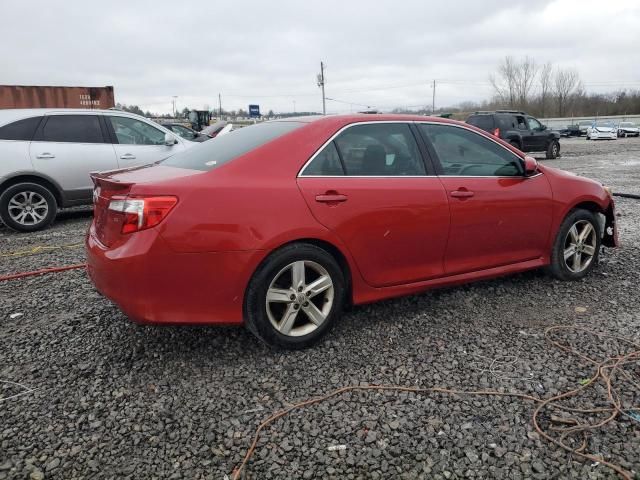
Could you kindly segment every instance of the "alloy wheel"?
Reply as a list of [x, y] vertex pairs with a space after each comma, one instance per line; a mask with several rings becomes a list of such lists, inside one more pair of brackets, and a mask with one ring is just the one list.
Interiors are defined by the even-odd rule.
[[29, 226], [37, 225], [46, 219], [49, 210], [49, 206], [46, 199], [39, 193], [32, 191], [20, 191], [11, 197], [8, 203], [8, 212], [11, 219], [20, 225]]
[[597, 234], [596, 230], [591, 222], [584, 220], [579, 220], [570, 228], [565, 239], [564, 246], [564, 258], [565, 264], [570, 271], [574, 273], [579, 273], [585, 270], [591, 263], [596, 253], [597, 241]]
[[332, 308], [334, 300], [334, 286], [331, 277], [326, 269], [316, 262], [300, 260], [288, 265], [278, 272], [269, 286], [266, 295], [266, 307], [267, 315], [273, 327], [280, 333], [287, 336], [301, 336], [309, 334], [321, 326], [327, 319]]

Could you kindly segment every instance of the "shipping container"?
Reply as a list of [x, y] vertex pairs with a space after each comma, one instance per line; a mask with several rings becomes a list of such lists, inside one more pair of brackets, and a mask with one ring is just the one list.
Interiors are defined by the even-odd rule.
[[75, 87], [53, 86], [28, 86], [0, 85], [0, 109], [27, 108], [73, 108], [106, 109], [115, 107], [113, 86], [99, 87]]

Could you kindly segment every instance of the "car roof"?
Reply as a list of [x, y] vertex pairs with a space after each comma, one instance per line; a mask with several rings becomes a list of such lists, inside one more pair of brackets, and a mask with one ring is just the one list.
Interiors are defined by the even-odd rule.
[[37, 116], [57, 113], [66, 114], [71, 114], [75, 113], [80, 114], [88, 114], [104, 113], [131, 116], [148, 120], [146, 117], [116, 109], [111, 109], [107, 110], [103, 109], [85, 109], [63, 108], [36, 108], [32, 109], [0, 109], [0, 126], [16, 120]]
[[324, 116], [320, 115], [296, 117], [292, 117], [274, 120], [271, 122], [291, 122], [310, 123], [328, 125], [334, 124], [337, 126], [347, 125], [352, 123], [375, 122], [393, 122], [397, 121], [416, 122], [423, 122], [425, 121], [468, 126], [468, 124], [458, 121], [441, 117], [437, 117], [411, 114], [343, 114], [341, 115], [328, 115]]

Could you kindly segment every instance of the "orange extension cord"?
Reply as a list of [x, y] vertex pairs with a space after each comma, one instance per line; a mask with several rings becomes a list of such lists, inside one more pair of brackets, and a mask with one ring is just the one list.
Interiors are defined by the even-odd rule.
[[[640, 344], [625, 338], [601, 333], [575, 326], [553, 326], [545, 330], [545, 339], [552, 345], [576, 356], [595, 367], [594, 375], [578, 388], [544, 399], [521, 393], [500, 392], [493, 390], [476, 390], [468, 391], [437, 387], [424, 388], [387, 385], [347, 386], [332, 391], [325, 395], [297, 403], [268, 417], [257, 427], [253, 439], [241, 464], [234, 469], [231, 479], [238, 480], [255, 451], [262, 430], [280, 418], [296, 410], [325, 401], [330, 398], [352, 391], [386, 391], [407, 392], [419, 394], [434, 394], [512, 397], [533, 402], [537, 405], [532, 417], [532, 422], [535, 429], [542, 437], [563, 449], [584, 459], [599, 463], [615, 471], [623, 480], [632, 480], [633, 474], [620, 466], [594, 455], [585, 452], [587, 445], [587, 432], [604, 426], [612, 421], [619, 415], [630, 416], [628, 412], [640, 412], [640, 405], [623, 408], [617, 392], [612, 383], [612, 379], [617, 372], [640, 391], [640, 386], [623, 367], [640, 361]], [[625, 354], [608, 358], [602, 361], [597, 361], [568, 346], [552, 339], [550, 334], [563, 330], [573, 330], [593, 335], [601, 339], [609, 338], [631, 345], [637, 350]], [[564, 406], [556, 403], [578, 394], [600, 380], [606, 387], [609, 407], [579, 409]], [[561, 410], [578, 414], [609, 414], [606, 418], [594, 424], [582, 423], [576, 418], [551, 417], [551, 422], [564, 426], [553, 426], [548, 429], [556, 435], [543, 430], [538, 417], [545, 408]], [[572, 447], [566, 441], [567, 437], [578, 434], [581, 438], [580, 446]]]
[[0, 282], [5, 281], [17, 279], [27, 277], [59, 272], [78, 269], [86, 268], [86, 264], [78, 264], [59, 267], [54, 267], [41, 269], [33, 271], [21, 272], [0, 276]]

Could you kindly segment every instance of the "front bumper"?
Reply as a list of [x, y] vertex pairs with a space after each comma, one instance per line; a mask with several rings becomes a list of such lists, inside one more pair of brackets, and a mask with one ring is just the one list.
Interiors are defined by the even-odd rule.
[[594, 140], [599, 139], [617, 139], [617, 132], [601, 132], [593, 131], [589, 133], [589, 137]]
[[85, 241], [88, 273], [98, 291], [111, 300], [131, 319], [140, 323], [185, 324], [241, 324], [243, 320], [243, 309], [244, 291], [253, 270], [259, 261], [259, 252], [230, 252], [176, 253], [169, 248], [154, 229], [145, 230], [131, 235], [127, 242], [115, 248], [107, 248], [97, 240], [92, 226]]

